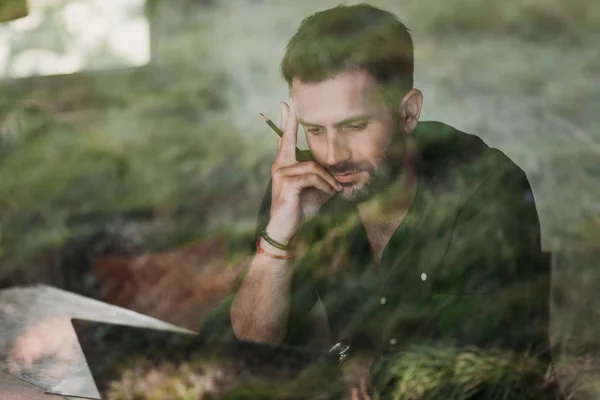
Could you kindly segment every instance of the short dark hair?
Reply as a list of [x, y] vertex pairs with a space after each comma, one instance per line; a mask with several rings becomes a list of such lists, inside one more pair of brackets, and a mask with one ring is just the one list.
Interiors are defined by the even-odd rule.
[[294, 77], [305, 83], [322, 81], [348, 70], [364, 70], [371, 74], [383, 89], [387, 101], [392, 101], [391, 105], [397, 104], [404, 94], [413, 87], [414, 62], [412, 37], [409, 30], [394, 14], [363, 3], [352, 6], [341, 5], [314, 14], [304, 19], [294, 36], [289, 41], [280, 67], [283, 77], [290, 88]]

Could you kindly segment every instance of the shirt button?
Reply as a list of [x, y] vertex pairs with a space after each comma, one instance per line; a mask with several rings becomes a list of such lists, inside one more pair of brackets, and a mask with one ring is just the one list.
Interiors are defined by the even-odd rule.
[[421, 280], [424, 281], [427, 279], [427, 275], [426, 273], [422, 273], [421, 276]]
[[391, 338], [389, 341], [389, 343], [391, 346], [395, 346], [397, 344], [397, 340], [395, 338]]
[[382, 305], [386, 304], [387, 300], [386, 297], [381, 297], [380, 300], [380, 304]]

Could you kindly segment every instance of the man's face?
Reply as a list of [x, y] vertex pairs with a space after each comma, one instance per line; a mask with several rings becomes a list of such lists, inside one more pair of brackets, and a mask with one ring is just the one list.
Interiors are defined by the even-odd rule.
[[316, 83], [303, 83], [298, 79], [292, 80], [291, 95], [297, 114], [299, 122], [304, 128], [308, 144], [316, 162], [322, 166], [337, 179], [344, 188], [337, 195], [348, 202], [359, 203], [369, 199], [389, 183], [392, 163], [398, 163], [398, 154], [392, 148], [402, 147], [403, 137], [399, 131], [399, 125], [391, 110], [386, 106], [377, 83], [371, 75], [363, 71], [347, 71], [327, 80]]

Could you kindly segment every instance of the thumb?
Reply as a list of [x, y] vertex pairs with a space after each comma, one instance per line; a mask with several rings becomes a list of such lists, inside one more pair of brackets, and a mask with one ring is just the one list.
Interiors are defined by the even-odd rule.
[[280, 119], [279, 128], [283, 131], [284, 131], [287, 121], [289, 113], [289, 107], [286, 102], [281, 102], [280, 105]]

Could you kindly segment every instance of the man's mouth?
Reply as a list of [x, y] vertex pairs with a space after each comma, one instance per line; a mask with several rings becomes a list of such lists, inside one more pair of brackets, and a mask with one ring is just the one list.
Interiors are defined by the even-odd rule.
[[359, 172], [357, 171], [355, 172], [349, 172], [341, 174], [335, 174], [334, 177], [340, 182], [349, 182], [355, 179], [359, 174]]

